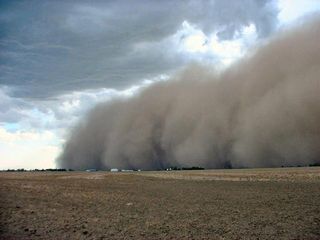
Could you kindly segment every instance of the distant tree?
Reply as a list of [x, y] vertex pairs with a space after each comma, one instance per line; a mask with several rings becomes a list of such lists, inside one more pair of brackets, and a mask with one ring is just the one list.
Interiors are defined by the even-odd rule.
[[202, 167], [198, 167], [194, 166], [192, 167], [182, 168], [182, 170], [204, 170], [204, 168]]

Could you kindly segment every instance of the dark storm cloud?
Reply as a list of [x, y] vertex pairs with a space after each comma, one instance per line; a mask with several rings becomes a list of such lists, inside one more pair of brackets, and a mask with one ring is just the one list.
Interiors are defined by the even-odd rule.
[[[45, 98], [70, 91], [102, 87], [119, 89], [128, 87], [139, 80], [176, 69], [185, 63], [185, 59], [176, 52], [172, 46], [162, 46], [161, 42], [166, 38], [174, 34], [185, 20], [197, 26], [206, 33], [217, 32], [222, 39], [232, 39], [237, 31], [242, 27], [254, 23], [259, 36], [264, 37], [270, 34], [274, 29], [277, 17], [277, 11], [275, 5], [272, 1], [263, 0], [259, 1], [253, 0], [240, 1], [236, 0], [222, 1], [45, 1], [29, 0], [31, 1], [1, 1], [0, 14], [0, 68], [1, 72], [0, 84], [11, 87], [13, 96], [20, 97]], [[137, 50], [136, 44], [145, 44], [150, 47], [141, 48]]]
[[17, 99], [9, 97], [8, 93], [6, 93], [6, 89], [1, 89], [0, 87], [0, 124], [3, 122], [14, 122], [18, 119], [22, 119], [26, 117], [27, 117], [23, 110], [24, 109], [31, 109], [30, 104], [20, 99]]
[[192, 65], [183, 72], [177, 75], [170, 81], [154, 84], [131, 99], [109, 102], [99, 105], [73, 129], [61, 155], [57, 162], [60, 167], [77, 169], [98, 168], [125, 168], [162, 169], [171, 166], [189, 167], [198, 166], [209, 168], [238, 167], [275, 167], [320, 163], [320, 44], [320, 19], [318, 18], [296, 29], [280, 34], [264, 46], [221, 73], [216, 73], [212, 68]]

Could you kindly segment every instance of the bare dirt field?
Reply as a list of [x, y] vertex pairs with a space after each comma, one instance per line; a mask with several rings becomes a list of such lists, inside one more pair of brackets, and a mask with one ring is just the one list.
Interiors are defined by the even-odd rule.
[[320, 167], [306, 168], [257, 169], [154, 172], [112, 173], [106, 172], [44, 172], [0, 173], [0, 239], [320, 239]]

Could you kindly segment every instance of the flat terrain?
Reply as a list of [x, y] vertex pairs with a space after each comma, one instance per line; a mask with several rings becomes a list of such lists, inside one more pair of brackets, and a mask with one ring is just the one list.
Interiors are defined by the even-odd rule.
[[252, 169], [244, 170], [216, 170], [194, 171], [115, 173], [105, 172], [42, 172], [0, 173], [0, 239], [320, 239], [320, 167], [311, 168]]

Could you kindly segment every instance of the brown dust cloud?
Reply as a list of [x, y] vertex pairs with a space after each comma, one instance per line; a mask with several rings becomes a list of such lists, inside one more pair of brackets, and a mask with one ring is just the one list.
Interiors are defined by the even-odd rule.
[[253, 50], [246, 56], [223, 71], [216, 71], [213, 66], [204, 66], [200, 64], [192, 64], [166, 81], [155, 83], [141, 91], [133, 97], [106, 102], [97, 105], [70, 131], [69, 136], [57, 161], [58, 167], [82, 170], [87, 168], [106, 169], [112, 168], [133, 169], [163, 169], [171, 166], [184, 167], [197, 166], [207, 168], [273, 167], [305, 165], [320, 163], [320, 18], [307, 21], [294, 29], [282, 31], [262, 46]]

